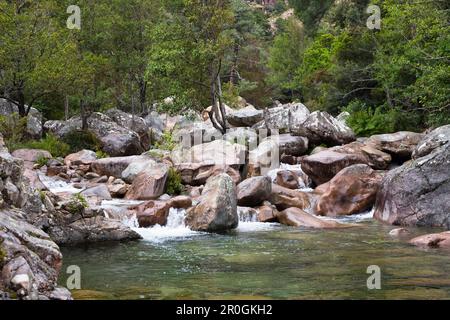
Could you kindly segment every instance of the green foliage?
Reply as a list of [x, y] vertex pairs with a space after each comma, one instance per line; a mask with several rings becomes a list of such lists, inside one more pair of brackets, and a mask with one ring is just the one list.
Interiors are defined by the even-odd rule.
[[176, 142], [173, 137], [172, 133], [168, 131], [165, 131], [162, 136], [160, 141], [155, 144], [156, 149], [171, 151], [176, 147]]
[[53, 157], [64, 157], [70, 153], [70, 146], [62, 141], [57, 137], [51, 133], [47, 133], [44, 139], [38, 140], [31, 140], [19, 143], [14, 145], [12, 149], [10, 150], [11, 152], [15, 150], [24, 148], [29, 149], [40, 149], [45, 150], [51, 153]]
[[64, 136], [63, 141], [70, 146], [70, 152], [73, 153], [80, 151], [84, 149], [96, 151], [101, 151], [101, 142], [95, 135], [95, 134], [90, 131], [78, 130], [73, 130]]
[[98, 159], [102, 159], [107, 158], [110, 156], [107, 153], [101, 150], [97, 150], [96, 153], [97, 160]]
[[36, 162], [36, 164], [40, 167], [46, 166], [49, 160], [47, 157], [40, 155], [42, 156], [39, 156]]
[[178, 195], [182, 193], [184, 189], [184, 187], [182, 183], [182, 179], [180, 173], [177, 172], [174, 168], [170, 168], [169, 171], [167, 180], [166, 185], [166, 193], [170, 195]]
[[387, 111], [382, 107], [373, 108], [369, 107], [365, 104], [355, 100], [346, 107], [345, 111], [349, 111], [350, 115], [346, 122], [353, 130], [357, 136], [370, 136], [374, 134], [389, 133], [393, 132], [395, 129], [396, 115], [397, 115], [396, 111], [392, 109]]
[[24, 137], [24, 133], [27, 126], [27, 118], [21, 118], [16, 112], [8, 116], [4, 116], [0, 115], [0, 131], [5, 141], [6, 146], [11, 152], [16, 149], [19, 144], [23, 141]]
[[83, 213], [86, 208], [88, 207], [88, 203], [87, 201], [82, 194], [78, 193], [77, 193], [72, 196], [70, 200], [66, 205], [66, 209], [72, 214], [74, 214]]
[[3, 238], [1, 243], [0, 241], [0, 266], [3, 266], [4, 262], [5, 258], [6, 260], [7, 255], [5, 250], [2, 246]]

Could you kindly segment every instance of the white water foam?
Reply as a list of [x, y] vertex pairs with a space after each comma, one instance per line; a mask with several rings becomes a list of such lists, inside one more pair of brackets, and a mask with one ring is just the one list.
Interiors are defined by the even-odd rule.
[[78, 193], [83, 190], [74, 187], [73, 184], [68, 183], [62, 180], [58, 180], [54, 178], [50, 177], [47, 176], [41, 173], [38, 173], [38, 175], [39, 179], [42, 183], [48, 190], [54, 194], [55, 194], [67, 193], [72, 194]]
[[177, 209], [171, 208], [168, 217], [166, 226], [156, 225], [150, 228], [140, 228], [137, 221], [136, 217], [129, 219], [124, 220], [123, 223], [142, 236], [143, 240], [148, 242], [157, 243], [162, 243], [171, 240], [185, 240], [194, 236], [201, 235], [205, 233], [193, 231], [186, 227], [184, 223], [185, 215], [186, 211], [183, 209]]
[[372, 220], [374, 216], [374, 208], [369, 211], [362, 213], [353, 215], [338, 217], [334, 218], [328, 217], [319, 217], [322, 218], [320, 219], [337, 221], [343, 223], [357, 223]]

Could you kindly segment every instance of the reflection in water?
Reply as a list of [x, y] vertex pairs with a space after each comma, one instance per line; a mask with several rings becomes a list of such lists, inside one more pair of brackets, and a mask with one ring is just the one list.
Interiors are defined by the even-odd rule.
[[[363, 227], [337, 230], [311, 230], [285, 227], [277, 224], [241, 223], [237, 230], [221, 235], [192, 232], [181, 225], [182, 212], [172, 211], [170, 217], [171, 227], [157, 227], [140, 231], [146, 240], [137, 242], [79, 247], [63, 248], [65, 265], [80, 265], [82, 272], [82, 290], [73, 292], [76, 299], [210, 299], [350, 299], [450, 299], [450, 256], [447, 252], [438, 250], [420, 250], [388, 235], [393, 227], [382, 225], [372, 220], [366, 220], [370, 215], [355, 217]], [[367, 277], [366, 270], [369, 265], [379, 265], [382, 272], [382, 289], [369, 291], [366, 286]], [[428, 230], [413, 230], [411, 237]], [[66, 276], [63, 272], [60, 278], [61, 284], [65, 283]]]

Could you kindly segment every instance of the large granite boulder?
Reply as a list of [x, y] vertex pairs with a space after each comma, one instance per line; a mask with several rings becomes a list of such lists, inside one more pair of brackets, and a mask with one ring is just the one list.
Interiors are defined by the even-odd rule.
[[0, 291], [14, 293], [18, 299], [36, 300], [39, 299], [48, 300], [55, 296], [54, 293], [58, 290], [60, 299], [71, 299], [70, 291], [57, 287], [57, 278], [62, 266], [62, 255], [58, 247], [46, 233], [27, 222], [25, 218], [26, 213], [16, 210], [0, 210]]
[[226, 174], [221, 174], [208, 180], [203, 190], [200, 201], [196, 206], [189, 209], [185, 221], [186, 225], [193, 230], [211, 232], [221, 232], [237, 228], [239, 221], [237, 210], [236, 189], [233, 180]]
[[131, 163], [146, 161], [149, 157], [139, 156], [129, 156], [125, 157], [110, 157], [97, 160], [91, 163], [91, 167], [92, 171], [102, 176], [104, 175], [108, 176], [112, 176], [118, 178], [122, 178], [122, 173], [129, 167]]
[[[141, 143], [139, 134], [117, 123], [112, 119], [106, 115], [101, 113], [95, 112], [90, 115], [87, 122], [90, 131], [94, 133], [97, 138], [102, 142], [102, 150], [111, 156], [123, 156], [140, 154], [145, 151]], [[61, 138], [74, 131], [81, 130], [82, 126], [82, 122], [80, 117], [75, 117], [65, 121], [49, 121], [44, 124], [44, 128]]]
[[272, 183], [269, 177], [265, 176], [260, 176], [247, 179], [240, 183], [237, 187], [237, 200], [239, 206], [246, 206], [251, 207], [256, 206], [269, 199], [271, 195], [272, 189]]
[[370, 145], [377, 149], [390, 154], [397, 160], [407, 160], [411, 159], [413, 151], [422, 139], [424, 135], [420, 133], [409, 132], [405, 131], [388, 134], [384, 134], [371, 136], [365, 143], [366, 145]]
[[373, 205], [382, 179], [382, 174], [372, 169], [368, 166], [364, 164], [358, 164], [346, 168], [340, 171], [332, 180], [328, 182], [326, 187], [322, 188], [325, 190], [320, 196], [316, 204], [316, 214], [333, 217], [344, 215], [350, 215], [360, 213], [370, 209]]
[[104, 113], [120, 126], [128, 129], [135, 132], [139, 135], [139, 139], [144, 150], [149, 150], [151, 141], [150, 132], [147, 123], [144, 119], [136, 115], [130, 114], [115, 108], [112, 108]]
[[[410, 225], [440, 227], [444, 227], [450, 230], [450, 203], [449, 199], [450, 189], [450, 172], [449, 168], [450, 158], [450, 142], [434, 143], [435, 150], [432, 146], [427, 150], [427, 154], [388, 172], [384, 178], [375, 203], [375, 218], [381, 221], [396, 225]], [[432, 132], [429, 137], [425, 137], [425, 141], [432, 141], [437, 132]], [[447, 130], [447, 137], [440, 137], [441, 141], [450, 140]]]
[[165, 190], [166, 183], [168, 176], [170, 167], [166, 164], [162, 163], [157, 163], [147, 167], [134, 178], [130, 187], [125, 197], [126, 199], [137, 200], [150, 200], [155, 199], [164, 194]]
[[355, 135], [351, 128], [344, 123], [336, 119], [326, 112], [315, 111], [308, 116], [307, 120], [293, 130], [292, 131], [293, 134], [307, 137], [311, 143], [316, 144], [324, 143], [330, 145], [339, 145], [349, 143], [355, 141], [356, 139]]
[[329, 181], [340, 171], [345, 168], [355, 164], [365, 164], [367, 160], [362, 154], [349, 154], [341, 153], [329, 150], [325, 150], [315, 154], [305, 157], [301, 161], [301, 168], [313, 181], [316, 185], [320, 185]]
[[262, 110], [258, 110], [252, 106], [247, 107], [239, 110], [233, 111], [227, 114], [227, 119], [230, 125], [237, 127], [250, 127], [263, 120], [264, 116], [264, 112]]

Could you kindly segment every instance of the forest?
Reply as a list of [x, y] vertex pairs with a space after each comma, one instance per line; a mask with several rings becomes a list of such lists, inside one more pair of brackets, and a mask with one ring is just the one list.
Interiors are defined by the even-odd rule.
[[[299, 0], [277, 1], [275, 5], [259, 6], [252, 1], [236, 0], [201, 1], [197, 0], [79, 0], [81, 28], [68, 28], [66, 21], [71, 19], [70, 1], [14, 1], [2, 0], [0, 6], [0, 96], [17, 105], [20, 116], [26, 116], [32, 106], [41, 111], [46, 119], [65, 119], [75, 115], [117, 108], [135, 114], [144, 115], [167, 97], [173, 97], [174, 104], [159, 104], [160, 109], [174, 113], [190, 109], [202, 110], [218, 99], [233, 107], [240, 96], [261, 110], [277, 102], [301, 101], [312, 110], [323, 110], [335, 115], [343, 111], [350, 112], [349, 124], [359, 136], [403, 130], [418, 131], [448, 123], [450, 118], [449, 89], [450, 60], [449, 5], [447, 1], [418, 1], [404, 0], [368, 1], [364, 0], [326, 1]], [[380, 7], [381, 29], [369, 29], [366, 22], [372, 14], [366, 9], [373, 4]]]

